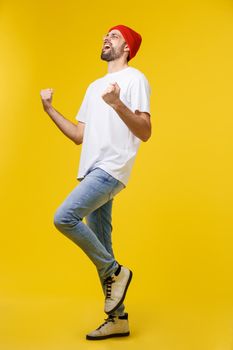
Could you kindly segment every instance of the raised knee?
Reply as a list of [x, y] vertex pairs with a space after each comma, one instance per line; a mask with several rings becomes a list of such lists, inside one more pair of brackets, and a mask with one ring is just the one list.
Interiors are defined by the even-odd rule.
[[65, 216], [61, 215], [60, 211], [56, 211], [54, 217], [54, 224], [56, 228], [60, 228], [64, 223], [64, 217]]
[[56, 228], [60, 229], [63, 227], [71, 227], [77, 224], [77, 222], [81, 220], [78, 216], [75, 216], [70, 213], [64, 211], [64, 210], [59, 209], [55, 212], [54, 219], [54, 224]]

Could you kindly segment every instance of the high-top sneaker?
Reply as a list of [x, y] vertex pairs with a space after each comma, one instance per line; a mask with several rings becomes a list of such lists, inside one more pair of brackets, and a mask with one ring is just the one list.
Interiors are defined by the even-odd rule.
[[117, 316], [109, 315], [109, 316], [102, 325], [101, 325], [95, 330], [86, 335], [86, 339], [89, 340], [100, 340], [113, 337], [120, 337], [129, 336], [130, 332], [129, 329], [128, 318], [128, 314], [126, 313], [122, 316]]
[[117, 270], [113, 275], [109, 277], [104, 281], [105, 287], [105, 305], [104, 309], [105, 313], [110, 314], [112, 313], [123, 303], [127, 290], [132, 278], [132, 271], [131, 271], [127, 268], [123, 266], [119, 265], [118, 269]]

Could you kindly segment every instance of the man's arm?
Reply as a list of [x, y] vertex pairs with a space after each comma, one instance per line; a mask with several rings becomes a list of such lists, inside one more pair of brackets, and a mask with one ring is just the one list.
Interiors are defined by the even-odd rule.
[[51, 89], [45, 89], [40, 92], [41, 97], [44, 110], [50, 117], [60, 130], [70, 139], [77, 145], [82, 144], [83, 140], [83, 136], [85, 127], [85, 123], [79, 122], [77, 125], [67, 119], [58, 112], [52, 105], [52, 98], [53, 90]]
[[132, 132], [132, 133], [143, 141], [145, 142], [150, 138], [151, 134], [151, 128], [150, 115], [146, 112], [141, 112], [137, 110], [133, 113], [120, 99], [116, 103], [112, 105], [114, 109], [125, 123]]
[[134, 114], [120, 99], [120, 89], [117, 83], [113, 84], [111, 86], [106, 90], [102, 96], [105, 102], [109, 104], [113, 108], [128, 127], [132, 132], [132, 133], [140, 139], [145, 142], [150, 138], [151, 134], [151, 126], [150, 117], [149, 113], [136, 110]]

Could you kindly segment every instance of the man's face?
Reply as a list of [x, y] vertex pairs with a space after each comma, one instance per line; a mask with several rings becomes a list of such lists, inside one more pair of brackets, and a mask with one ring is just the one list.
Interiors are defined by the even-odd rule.
[[115, 29], [111, 31], [106, 35], [105, 35], [103, 39], [103, 43], [101, 55], [101, 59], [107, 61], [107, 62], [115, 60], [121, 57], [125, 51], [124, 50], [126, 43], [120, 31]]

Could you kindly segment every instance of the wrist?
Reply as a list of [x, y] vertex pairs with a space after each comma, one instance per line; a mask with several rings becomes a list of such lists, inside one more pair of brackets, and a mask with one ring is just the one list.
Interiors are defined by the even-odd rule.
[[53, 110], [53, 108], [51, 104], [48, 105], [44, 104], [43, 107], [44, 107], [44, 111], [48, 113], [49, 112]]
[[116, 110], [119, 109], [120, 106], [122, 106], [122, 101], [119, 99], [118, 99], [113, 103], [112, 102], [111, 107]]

